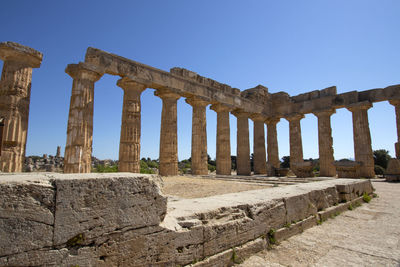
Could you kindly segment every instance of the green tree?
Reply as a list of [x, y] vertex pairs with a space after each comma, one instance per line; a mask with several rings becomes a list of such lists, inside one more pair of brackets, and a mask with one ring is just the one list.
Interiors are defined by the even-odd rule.
[[280, 165], [282, 169], [283, 168], [290, 168], [290, 156], [284, 156], [283, 158], [282, 156], [282, 161]]
[[385, 169], [387, 168], [388, 163], [391, 158], [390, 154], [389, 156], [389, 151], [384, 149], [380, 149], [378, 150], [374, 150], [373, 153], [374, 160], [374, 164], [380, 166]]

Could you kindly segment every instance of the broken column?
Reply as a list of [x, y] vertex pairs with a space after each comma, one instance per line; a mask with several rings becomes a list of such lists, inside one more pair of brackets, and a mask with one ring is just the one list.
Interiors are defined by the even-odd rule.
[[305, 115], [296, 113], [291, 115], [285, 118], [289, 121], [290, 141], [290, 167], [295, 174], [296, 172], [296, 164], [302, 163], [303, 161], [303, 157], [302, 140], [301, 131], [300, 120], [305, 117], [303, 116]]
[[237, 157], [236, 159], [237, 175], [251, 175], [250, 151], [249, 136], [249, 125], [248, 120], [250, 114], [242, 111], [236, 111], [231, 114], [237, 117]]
[[269, 118], [265, 121], [267, 125], [267, 149], [268, 161], [275, 169], [280, 168], [280, 164], [278, 147], [277, 134], [276, 124], [280, 121], [280, 118]]
[[4, 117], [3, 142], [0, 160], [0, 171], [5, 172], [21, 172], [25, 155], [26, 144], [28, 125], [30, 98], [32, 74], [32, 68], [39, 68], [42, 60], [42, 54], [34, 49], [11, 42], [0, 43], [0, 59], [4, 61], [0, 84], [0, 117]]
[[162, 107], [161, 128], [160, 135], [159, 168], [159, 174], [163, 176], [169, 176], [178, 175], [178, 158], [177, 135], [177, 101], [180, 97], [180, 95], [166, 89], [159, 89], [154, 94], [162, 99]]
[[334, 109], [327, 110], [317, 111], [313, 113], [318, 119], [318, 134], [319, 154], [320, 176], [334, 177], [336, 174], [336, 169], [334, 165], [334, 155], [332, 134], [331, 121], [331, 115], [335, 113]]
[[73, 82], [70, 105], [67, 132], [67, 138], [64, 159], [64, 173], [91, 173], [92, 138], [93, 140], [93, 109], [94, 83], [100, 79], [103, 74], [93, 66], [86, 63], [82, 63], [68, 65], [65, 71], [73, 78]]
[[359, 172], [360, 177], [371, 178], [375, 176], [374, 167], [374, 163], [369, 126], [368, 117], [368, 109], [372, 107], [371, 103], [367, 101], [361, 102], [348, 106], [347, 109], [352, 112], [353, 126], [354, 151], [355, 157], [355, 162], [361, 162], [360, 173]]
[[141, 102], [140, 97], [142, 92], [146, 89], [146, 85], [139, 84], [125, 77], [117, 81], [117, 85], [124, 90], [122, 116], [120, 140], [118, 170], [121, 172], [127, 172], [140, 173], [140, 148], [141, 126]]
[[257, 114], [257, 115], [250, 116], [253, 121], [254, 131], [253, 130], [254, 138], [253, 146], [254, 160], [254, 174], [266, 174], [267, 172], [266, 160], [265, 139], [265, 135], [264, 124], [265, 118], [262, 116]]
[[395, 108], [396, 119], [397, 133], [397, 141], [395, 145], [396, 158], [391, 158], [388, 163], [388, 165], [386, 169], [385, 174], [386, 181], [400, 181], [400, 99], [395, 99], [397, 100], [390, 100], [389, 103], [392, 104]]
[[191, 161], [191, 169], [193, 175], [208, 175], [208, 164], [207, 143], [206, 120], [206, 107], [209, 103], [200, 99], [196, 97], [191, 97], [186, 99], [187, 103], [192, 106], [193, 110], [192, 117], [192, 122]]
[[213, 104], [210, 108], [216, 112], [217, 112], [217, 124], [216, 157], [216, 173], [222, 175], [230, 175], [231, 173], [230, 137], [229, 114], [230, 108], [221, 104]]

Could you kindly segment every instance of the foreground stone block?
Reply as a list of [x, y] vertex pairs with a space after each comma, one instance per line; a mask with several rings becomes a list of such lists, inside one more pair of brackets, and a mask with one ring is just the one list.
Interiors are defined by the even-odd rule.
[[73, 238], [81, 234], [82, 236], [81, 244], [88, 244], [95, 238], [110, 232], [120, 230], [126, 228], [133, 229], [147, 226], [158, 225], [163, 219], [166, 213], [166, 198], [160, 195], [159, 189], [151, 179], [132, 174], [122, 173], [116, 174], [97, 174], [75, 175], [71, 174], [65, 175], [55, 175], [55, 185], [57, 189], [57, 196], [54, 241], [56, 245], [64, 244]]
[[396, 181], [400, 181], [400, 159], [390, 159], [385, 175], [386, 181], [390, 181], [391, 182]]
[[24, 251], [50, 246], [52, 245], [54, 218], [54, 203], [55, 197], [54, 188], [51, 182], [44, 175], [36, 175], [33, 179], [28, 176], [6, 175], [0, 175], [0, 256], [23, 252]]
[[360, 178], [360, 168], [362, 164], [361, 162], [349, 161], [335, 161], [334, 164], [335, 168], [336, 166], [336, 171], [338, 175], [338, 178]]

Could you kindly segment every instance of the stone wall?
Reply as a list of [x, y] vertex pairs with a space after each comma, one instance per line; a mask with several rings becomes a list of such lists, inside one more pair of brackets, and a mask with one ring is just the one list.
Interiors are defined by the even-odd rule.
[[339, 207], [341, 202], [352, 201], [367, 193], [372, 193], [371, 183], [367, 179], [362, 181], [341, 179], [222, 195], [198, 199], [184, 199], [167, 203], [167, 199], [160, 192], [161, 181], [158, 176], [122, 173], [115, 174], [52, 174], [0, 175], [0, 266], [172, 266], [183, 265], [197, 262], [195, 266], [227, 266], [234, 258], [233, 250], [243, 257], [266, 247], [272, 241], [267, 238], [273, 229], [280, 229], [289, 224], [294, 224], [302, 229], [316, 225], [319, 214], [323, 209]]

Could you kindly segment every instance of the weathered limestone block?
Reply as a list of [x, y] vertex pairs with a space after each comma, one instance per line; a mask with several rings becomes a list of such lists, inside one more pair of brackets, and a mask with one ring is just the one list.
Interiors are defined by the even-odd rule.
[[53, 185], [43, 176], [38, 175], [33, 179], [26, 178], [27, 176], [0, 175], [0, 256], [8, 255], [39, 248], [52, 246], [54, 215], [54, 203], [55, 197]]
[[345, 202], [350, 201], [356, 198], [361, 196], [365, 193], [370, 194], [373, 192], [373, 188], [370, 180], [353, 181], [349, 180], [345, 180], [346, 182], [347, 183], [343, 183], [343, 179], [341, 179], [337, 181], [335, 185], [339, 195], [339, 198], [340, 202]]
[[310, 177], [314, 177], [313, 169], [313, 165], [311, 161], [304, 161], [302, 162], [295, 162], [291, 163], [291, 167], [292, 171], [296, 174], [297, 177], [302, 178]]
[[363, 163], [362, 162], [348, 161], [335, 161], [334, 164], [336, 171], [338, 175], [338, 178], [359, 178], [360, 176], [360, 167], [361, 167]]
[[159, 189], [149, 176], [138, 174], [117, 173], [119, 174], [90, 174], [75, 176], [77, 175], [55, 175], [55, 185], [57, 189], [56, 216], [54, 226], [54, 241], [55, 245], [61, 245], [65, 244], [70, 240], [79, 235], [83, 235], [80, 242], [83, 244], [88, 244], [101, 235], [126, 228], [133, 229], [147, 226], [158, 225], [164, 218], [166, 211], [166, 198], [161, 195]]
[[22, 172], [22, 168], [25, 155], [29, 113], [31, 87], [32, 73], [32, 68], [36, 68], [40, 67], [43, 55], [39, 52], [31, 48], [12, 42], [4, 42], [0, 44], [0, 59], [4, 61], [0, 83], [0, 117], [4, 118], [4, 130], [2, 150], [0, 160], [0, 171], [5, 172]]
[[400, 181], [400, 159], [390, 159], [386, 170], [385, 175], [386, 181]]

